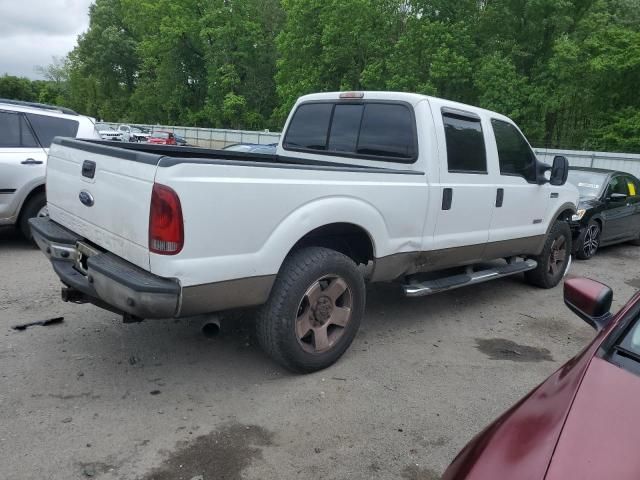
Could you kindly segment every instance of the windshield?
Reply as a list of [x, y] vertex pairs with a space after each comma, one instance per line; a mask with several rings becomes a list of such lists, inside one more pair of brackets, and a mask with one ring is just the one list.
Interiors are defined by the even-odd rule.
[[160, 138], [165, 139], [169, 137], [169, 133], [163, 132], [154, 132], [152, 136], [154, 137], [152, 138]]
[[570, 170], [568, 176], [568, 181], [576, 186], [577, 186], [581, 198], [596, 198], [599, 196], [606, 181], [607, 175], [601, 173], [582, 170]]

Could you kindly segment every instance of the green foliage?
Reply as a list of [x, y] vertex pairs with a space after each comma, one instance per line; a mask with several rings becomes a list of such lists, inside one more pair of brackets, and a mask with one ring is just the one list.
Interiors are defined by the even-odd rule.
[[40, 71], [47, 80], [35, 82], [8, 76], [0, 77], [0, 96], [59, 103], [106, 120], [254, 129], [281, 128], [292, 105], [299, 96], [311, 92], [359, 89], [413, 91], [470, 103], [501, 112], [515, 119], [536, 146], [640, 151], [640, 98], [636, 82], [640, 75], [640, 3], [636, 0], [182, 0], [96, 0], [90, 11], [90, 27], [67, 58], [57, 60]]

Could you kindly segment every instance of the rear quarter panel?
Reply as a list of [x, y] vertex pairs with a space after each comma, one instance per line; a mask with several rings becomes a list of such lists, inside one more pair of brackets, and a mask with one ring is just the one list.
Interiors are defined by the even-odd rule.
[[426, 207], [426, 181], [424, 175], [355, 172], [280, 167], [221, 165], [194, 161], [158, 168], [156, 182], [170, 186], [177, 192], [181, 200], [184, 218], [185, 244], [179, 255], [172, 257], [150, 254], [151, 271], [164, 277], [177, 277], [187, 286], [255, 276], [276, 274], [284, 258], [299, 239], [317, 227], [340, 222], [355, 224], [366, 230], [373, 241], [375, 257], [420, 250]]

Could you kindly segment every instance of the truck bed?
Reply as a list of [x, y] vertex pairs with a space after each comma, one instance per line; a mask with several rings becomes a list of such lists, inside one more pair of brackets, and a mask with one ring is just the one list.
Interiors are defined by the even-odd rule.
[[278, 164], [284, 166], [295, 168], [296, 165], [307, 167], [335, 167], [340, 170], [387, 173], [412, 173], [405, 169], [400, 170], [341, 163], [319, 161], [289, 156], [245, 152], [184, 146], [162, 145], [101, 140], [85, 139], [80, 140], [65, 138], [55, 138], [54, 143], [80, 150], [161, 166], [170, 166], [177, 163], [182, 159], [199, 160], [203, 162], [220, 160], [238, 163]]

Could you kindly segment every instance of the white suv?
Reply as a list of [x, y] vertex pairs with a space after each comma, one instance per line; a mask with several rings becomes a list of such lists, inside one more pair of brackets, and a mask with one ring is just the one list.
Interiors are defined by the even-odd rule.
[[17, 225], [27, 238], [31, 237], [28, 218], [46, 215], [45, 180], [46, 163], [49, 146], [55, 136], [99, 139], [92, 119], [65, 108], [41, 104], [0, 99], [0, 225]]

